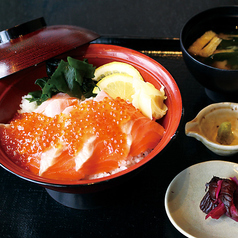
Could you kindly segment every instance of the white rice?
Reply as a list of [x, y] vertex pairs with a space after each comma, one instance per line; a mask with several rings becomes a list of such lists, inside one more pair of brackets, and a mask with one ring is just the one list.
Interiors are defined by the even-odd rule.
[[32, 112], [38, 107], [36, 102], [29, 102], [31, 101], [27, 100], [28, 97], [28, 99], [32, 97], [29, 95], [25, 95], [24, 97], [23, 95], [20, 106], [20, 110], [18, 110], [18, 113], [23, 113], [27, 112], [30, 113]]

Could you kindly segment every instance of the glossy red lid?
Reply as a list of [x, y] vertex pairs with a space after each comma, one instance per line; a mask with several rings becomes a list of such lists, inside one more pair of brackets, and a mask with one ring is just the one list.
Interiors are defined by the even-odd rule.
[[29, 22], [19, 25], [1, 32], [0, 33], [0, 78], [2, 78], [19, 71], [42, 62], [51, 58], [88, 43], [98, 38], [99, 35], [87, 29], [75, 26], [63, 25], [47, 26], [43, 18], [39, 18]]

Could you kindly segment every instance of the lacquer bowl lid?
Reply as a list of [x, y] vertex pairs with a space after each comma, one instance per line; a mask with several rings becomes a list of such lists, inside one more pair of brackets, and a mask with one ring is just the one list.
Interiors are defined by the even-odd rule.
[[100, 36], [92, 31], [77, 26], [61, 25], [47, 26], [43, 17], [21, 24], [9, 29], [0, 32], [0, 78], [2, 78], [34, 65], [36, 65], [49, 59], [88, 43], [98, 38]]

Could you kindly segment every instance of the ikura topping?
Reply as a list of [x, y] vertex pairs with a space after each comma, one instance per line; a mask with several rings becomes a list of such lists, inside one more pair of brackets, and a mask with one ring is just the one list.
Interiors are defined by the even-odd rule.
[[81, 101], [65, 104], [65, 100], [72, 100], [71, 96], [63, 99], [57, 95], [56, 98], [48, 99], [48, 108], [50, 105], [50, 101], [56, 100], [57, 104], [64, 103], [65, 107], [62, 107], [62, 112], [51, 117], [46, 115], [47, 107], [40, 113], [33, 112], [20, 114], [13, 119], [10, 123], [1, 128], [1, 144], [7, 155], [16, 163], [22, 167], [38, 175], [45, 177], [54, 179], [73, 180], [83, 179], [93, 174], [109, 172], [119, 167], [120, 161], [130, 158], [155, 147], [161, 139], [164, 132], [164, 128], [156, 122], [149, 119], [131, 104], [120, 98], [112, 99], [108, 97], [98, 100], [89, 99], [82, 102]]
[[6, 127], [3, 131], [1, 141], [7, 153], [12, 156], [24, 164], [24, 157], [30, 154], [35, 155], [39, 154], [43, 152], [51, 145], [56, 146], [59, 141], [59, 132], [62, 125], [58, 121], [58, 117], [52, 118], [34, 112], [32, 113], [27, 113], [20, 115], [10, 123], [10, 126]]
[[214, 219], [218, 219], [224, 214], [229, 217], [236, 221], [238, 221], [238, 181], [236, 177], [235, 177], [228, 179], [224, 179], [217, 177], [213, 177], [210, 182], [206, 184], [206, 189], [208, 189], [200, 204], [200, 208], [203, 212], [207, 214], [205, 218], [207, 218], [206, 219], [210, 217]]

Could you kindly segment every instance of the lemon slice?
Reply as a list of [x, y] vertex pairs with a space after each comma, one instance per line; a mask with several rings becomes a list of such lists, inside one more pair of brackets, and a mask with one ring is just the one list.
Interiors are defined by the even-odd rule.
[[96, 69], [94, 75], [95, 73], [95, 78], [94, 76], [93, 80], [98, 81], [107, 76], [117, 73], [122, 73], [130, 75], [133, 77], [143, 80], [142, 76], [136, 68], [129, 64], [120, 62], [112, 62], [105, 64], [97, 68]]
[[98, 82], [96, 87], [94, 88], [93, 93], [97, 94], [100, 90], [103, 90], [104, 91], [113, 98], [119, 97], [125, 100], [130, 100], [128, 101], [132, 102], [132, 95], [136, 94], [135, 93], [135, 90], [133, 84], [134, 78], [131, 76], [127, 74], [121, 73], [115, 73], [105, 77]]

